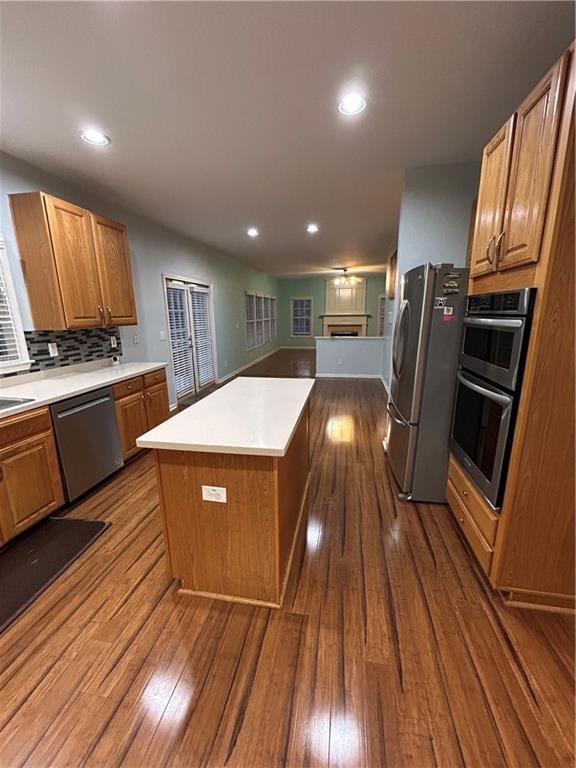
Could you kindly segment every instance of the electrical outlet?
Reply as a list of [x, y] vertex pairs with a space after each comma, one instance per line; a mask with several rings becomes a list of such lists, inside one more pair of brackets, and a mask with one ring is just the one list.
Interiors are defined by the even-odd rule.
[[59, 356], [58, 347], [56, 343], [49, 343], [48, 345], [48, 349], [50, 357], [57, 357]]
[[161, 341], [165, 341], [167, 337], [166, 335], [166, 331], [165, 330], [161, 330], [160, 333], [160, 339]]
[[224, 487], [208, 486], [202, 485], [202, 500], [205, 501], [224, 503], [228, 502], [227, 501], [227, 489]]
[[114, 335], [110, 337], [110, 344], [112, 349], [116, 349], [118, 345], [116, 336]]
[[343, 363], [343, 359], [341, 358], [337, 358], [337, 365], [342, 365]]
[[140, 337], [138, 334], [134, 334], [133, 337], [133, 341], [134, 345], [136, 345], [140, 343]]

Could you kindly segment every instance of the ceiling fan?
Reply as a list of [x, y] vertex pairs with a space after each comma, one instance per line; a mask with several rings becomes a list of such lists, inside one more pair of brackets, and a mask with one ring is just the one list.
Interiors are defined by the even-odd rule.
[[337, 271], [342, 272], [342, 277], [336, 277], [334, 281], [336, 285], [343, 285], [348, 286], [355, 282], [355, 278], [348, 275], [348, 267], [342, 266], [335, 266], [330, 269]]

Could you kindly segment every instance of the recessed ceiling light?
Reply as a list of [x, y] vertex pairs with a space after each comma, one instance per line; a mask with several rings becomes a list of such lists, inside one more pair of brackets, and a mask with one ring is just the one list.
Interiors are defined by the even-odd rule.
[[247, 235], [252, 238], [258, 237], [259, 233], [258, 229], [254, 227], [251, 227], [247, 229]]
[[89, 129], [82, 130], [80, 134], [81, 139], [86, 143], [96, 146], [107, 146], [110, 142], [110, 138], [102, 132], [96, 129], [88, 128]]
[[358, 91], [351, 91], [344, 96], [339, 103], [338, 108], [339, 112], [347, 116], [353, 116], [359, 114], [366, 108], [367, 104], [366, 100], [363, 94]]
[[310, 234], [314, 234], [318, 232], [319, 230], [319, 226], [315, 223], [309, 223], [307, 226], [307, 232]]

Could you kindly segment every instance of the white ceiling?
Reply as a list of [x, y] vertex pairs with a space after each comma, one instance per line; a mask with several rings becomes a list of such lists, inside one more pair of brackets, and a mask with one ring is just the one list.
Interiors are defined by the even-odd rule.
[[[341, 263], [369, 267], [385, 261], [396, 235], [404, 167], [479, 159], [482, 146], [574, 36], [573, 3], [537, 2], [438, 2], [116, 3], [2, 3], [2, 55], [1, 62], [2, 146], [6, 151], [106, 196], [110, 200], [176, 230], [236, 254], [258, 268], [278, 274], [320, 270]], [[368, 110], [352, 121], [338, 114], [336, 106], [342, 87], [355, 80], [367, 87]], [[107, 150], [94, 150], [78, 140], [78, 129], [92, 123], [113, 137]], [[318, 221], [322, 232], [313, 238], [305, 233], [307, 221]], [[262, 234], [255, 242], [244, 234], [247, 226], [256, 224]]]

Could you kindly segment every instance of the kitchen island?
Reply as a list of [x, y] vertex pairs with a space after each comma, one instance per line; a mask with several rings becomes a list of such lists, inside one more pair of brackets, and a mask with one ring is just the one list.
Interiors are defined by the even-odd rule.
[[181, 591], [217, 599], [280, 607], [297, 542], [305, 521], [304, 506], [309, 473], [309, 399], [314, 383], [313, 379], [292, 379], [240, 377], [138, 438], [137, 445], [155, 450], [168, 561], [172, 576], [181, 582]]

